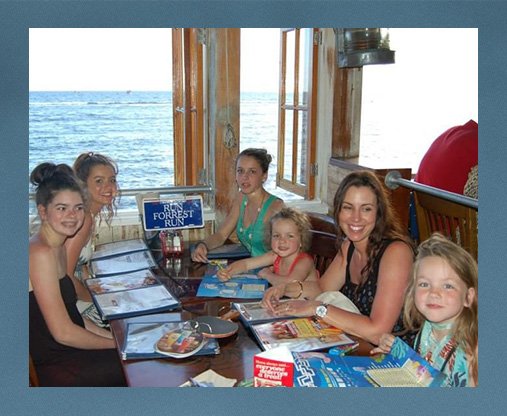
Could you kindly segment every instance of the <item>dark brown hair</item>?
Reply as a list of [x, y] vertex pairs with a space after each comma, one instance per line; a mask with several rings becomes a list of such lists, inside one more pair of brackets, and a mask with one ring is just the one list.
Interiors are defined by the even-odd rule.
[[339, 216], [345, 195], [350, 187], [366, 187], [372, 190], [376, 197], [377, 207], [375, 226], [368, 238], [367, 253], [368, 259], [367, 263], [361, 272], [362, 278], [362, 285], [373, 268], [374, 261], [382, 247], [385, 240], [401, 240], [405, 242], [413, 249], [413, 244], [407, 235], [403, 232], [399, 221], [393, 209], [389, 198], [381, 182], [375, 174], [369, 171], [363, 170], [359, 170], [350, 173], [343, 179], [338, 188], [334, 198], [334, 216], [337, 226], [337, 239], [338, 251], [347, 236], [339, 226]]
[[71, 167], [65, 164], [56, 164], [48, 162], [44, 162], [34, 168], [30, 175], [30, 182], [36, 187], [36, 195], [35, 197], [36, 205], [48, 206], [59, 192], [66, 190], [77, 192], [81, 195], [84, 204], [86, 202], [85, 193], [78, 179], [75, 175]]
[[266, 149], [256, 148], [249, 148], [242, 151], [237, 157], [236, 161], [243, 156], [248, 157], [252, 157], [256, 159], [261, 167], [263, 173], [268, 173], [269, 166], [272, 160], [272, 155], [268, 154]]

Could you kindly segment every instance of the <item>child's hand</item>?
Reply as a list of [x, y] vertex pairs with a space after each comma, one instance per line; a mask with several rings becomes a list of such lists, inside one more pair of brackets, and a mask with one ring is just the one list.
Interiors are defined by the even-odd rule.
[[395, 339], [394, 335], [387, 333], [381, 335], [378, 346], [370, 351], [370, 354], [375, 355], [373, 354], [382, 353], [388, 353], [391, 351], [392, 345]]
[[230, 280], [233, 276], [240, 273], [244, 271], [241, 262], [237, 262], [231, 263], [231, 264], [224, 268], [222, 267], [218, 269], [217, 276], [220, 281], [226, 281]]
[[230, 266], [224, 269], [219, 269], [217, 273], [217, 276], [220, 281], [224, 282], [230, 280], [232, 277], [232, 275], [228, 270]]

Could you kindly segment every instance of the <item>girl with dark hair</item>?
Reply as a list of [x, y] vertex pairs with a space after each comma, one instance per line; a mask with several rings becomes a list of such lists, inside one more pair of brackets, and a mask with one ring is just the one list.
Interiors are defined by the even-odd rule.
[[264, 255], [268, 250], [264, 244], [264, 232], [265, 226], [269, 219], [283, 207], [283, 201], [265, 190], [263, 185], [267, 178], [269, 165], [272, 159], [265, 149], [248, 148], [242, 151], [238, 156], [236, 164], [236, 180], [239, 190], [234, 200], [229, 214], [216, 232], [197, 244], [192, 253], [192, 261], [207, 263], [207, 252], [224, 244], [226, 240], [235, 230], [239, 240], [248, 250], [252, 256]]
[[85, 215], [84, 193], [70, 166], [62, 164], [42, 163], [31, 172], [30, 181], [36, 188], [36, 203], [41, 222], [40, 230], [29, 240], [29, 350], [37, 371], [40, 384], [44, 386], [123, 386], [125, 382], [111, 334], [107, 331], [82, 318], [76, 306], [76, 292], [73, 284], [66, 272], [67, 266], [66, 250], [64, 245], [67, 239], [73, 237], [82, 226]]

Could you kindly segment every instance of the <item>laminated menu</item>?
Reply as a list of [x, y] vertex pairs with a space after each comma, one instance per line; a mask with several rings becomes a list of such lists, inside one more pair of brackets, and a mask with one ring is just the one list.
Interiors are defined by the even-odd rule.
[[122, 360], [156, 358], [172, 357], [175, 358], [184, 358], [193, 355], [214, 355], [220, 353], [220, 348], [216, 339], [203, 337], [202, 334], [197, 334], [184, 325], [186, 321], [178, 322], [170, 322], [161, 318], [157, 321], [152, 320], [129, 322], [127, 323], [125, 340], [121, 349], [120, 354]]
[[[244, 324], [248, 326], [253, 324], [260, 323], [268, 322], [276, 320], [280, 320], [280, 316], [275, 315], [268, 310], [269, 309], [263, 307], [261, 301], [254, 301], [250, 302], [235, 302], [231, 304], [239, 313], [240, 318]], [[284, 303], [291, 300], [282, 300], [279, 302]]]
[[134, 272], [100, 278], [89, 279], [85, 281], [88, 289], [97, 308], [103, 319], [107, 320], [170, 310], [179, 306], [179, 302], [149, 269]]
[[216, 274], [220, 267], [224, 267], [224, 263], [219, 260], [215, 260], [208, 267], [204, 276], [199, 286], [197, 293], [197, 297], [219, 297], [230, 298], [253, 299], [261, 299], [269, 284], [267, 280], [260, 278], [254, 270], [248, 272], [235, 275], [229, 280], [224, 282], [220, 281]]
[[156, 267], [157, 265], [150, 251], [148, 249], [143, 251], [139, 251], [101, 258], [92, 258], [90, 261], [90, 268], [91, 272], [94, 277], [102, 277], [132, 272]]
[[149, 249], [146, 243], [143, 239], [130, 239], [126, 240], [122, 240], [108, 243], [101, 244], [96, 246], [91, 258], [95, 260], [111, 257], [119, 256], [130, 253], [149, 250]]

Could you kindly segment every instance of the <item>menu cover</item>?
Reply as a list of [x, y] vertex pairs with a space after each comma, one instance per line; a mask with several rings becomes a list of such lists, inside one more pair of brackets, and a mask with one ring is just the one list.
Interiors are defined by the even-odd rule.
[[340, 329], [332, 326], [326, 323], [318, 317], [304, 317], [302, 318], [282, 319], [265, 323], [254, 324], [250, 326], [253, 333], [259, 342], [263, 350], [267, 350], [286, 345], [289, 350], [298, 352], [320, 350], [339, 345], [345, 345], [356, 343], [350, 338]]
[[94, 277], [102, 277], [122, 274], [156, 267], [157, 265], [150, 251], [145, 249], [144, 251], [130, 252], [131, 253], [117, 255], [113, 257], [110, 256], [96, 259], [92, 258], [90, 261], [90, 266], [91, 272]]
[[[263, 307], [261, 301], [255, 301], [251, 302], [235, 302], [231, 304], [240, 314], [240, 318], [244, 324], [248, 326], [253, 324], [260, 323], [268, 322], [280, 319], [280, 316], [274, 315], [267, 309]], [[291, 299], [281, 300], [281, 303], [289, 302]], [[288, 316], [287, 318], [295, 318], [292, 316]]]
[[232, 259], [236, 260], [251, 257], [251, 255], [247, 248], [241, 244], [226, 244], [213, 249], [208, 251], [207, 256], [208, 259]]
[[150, 270], [143, 270], [135, 272], [100, 278], [88, 279], [85, 281], [88, 289], [97, 308], [103, 319], [107, 320], [139, 315], [170, 310], [180, 306], [179, 302], [156, 277]]
[[160, 321], [156, 322], [151, 320], [145, 322], [139, 321], [127, 323], [125, 340], [121, 349], [120, 354], [122, 360], [140, 359], [173, 357], [174, 358], [184, 358], [193, 355], [217, 355], [220, 351], [220, 347], [216, 339], [203, 337], [202, 334], [196, 334], [186, 328], [185, 321], [177, 322]]
[[209, 265], [203, 278], [199, 286], [196, 296], [201, 297], [217, 297], [230, 298], [253, 299], [261, 299], [269, 284], [267, 280], [260, 278], [257, 274], [257, 270], [253, 270], [248, 272], [235, 275], [229, 280], [224, 282], [220, 281], [216, 274], [219, 268], [224, 266], [221, 262], [216, 260]]

